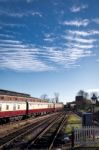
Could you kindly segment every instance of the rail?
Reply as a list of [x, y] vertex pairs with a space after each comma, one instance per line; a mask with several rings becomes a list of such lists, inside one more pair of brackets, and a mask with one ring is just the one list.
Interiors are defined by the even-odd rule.
[[[66, 117], [65, 118], [62, 114], [62, 116], [57, 118], [58, 119], [53, 122], [46, 128], [40, 133], [37, 135], [35, 139], [31, 141], [32, 142], [28, 144], [30, 145], [26, 148], [29, 149], [33, 149], [31, 148], [38, 149], [41, 147], [40, 145], [44, 146], [41, 148], [45, 149], [45, 146], [48, 150], [52, 150], [51, 149], [55, 140], [57, 136], [57, 135], [63, 126], [65, 121]], [[48, 137], [50, 139], [47, 143], [47, 146], [45, 143], [45, 139], [44, 141], [42, 140], [44, 136], [45, 138], [46, 136], [46, 140], [47, 140], [47, 136], [45, 135], [48, 134], [50, 135], [50, 137]], [[51, 131], [52, 132], [51, 136], [50, 134], [50, 131], [48, 131], [51, 129], [54, 131]], [[58, 126], [54, 129], [55, 125], [56, 125]]]
[[[8, 147], [12, 142], [13, 144], [13, 140], [15, 143], [16, 140], [30, 133], [32, 132], [30, 131], [37, 130], [35, 129], [39, 127], [43, 124], [46, 124], [49, 120], [50, 119], [53, 117], [51, 116], [47, 118], [45, 118], [47, 119], [41, 122], [41, 120], [37, 121], [39, 122], [32, 123], [29, 125], [13, 133], [8, 135], [0, 140], [0, 149], [5, 148], [3, 147]], [[55, 114], [56, 117], [58, 114]]]

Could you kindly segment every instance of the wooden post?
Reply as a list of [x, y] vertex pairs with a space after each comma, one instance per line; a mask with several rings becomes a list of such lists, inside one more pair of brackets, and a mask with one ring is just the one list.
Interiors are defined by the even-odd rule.
[[71, 144], [72, 150], [74, 147], [74, 129], [73, 127], [72, 131]]

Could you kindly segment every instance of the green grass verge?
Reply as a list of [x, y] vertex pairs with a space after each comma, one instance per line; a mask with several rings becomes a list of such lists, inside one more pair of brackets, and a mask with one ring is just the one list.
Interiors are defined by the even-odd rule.
[[72, 114], [68, 116], [67, 123], [70, 124], [76, 124], [80, 123], [81, 125], [82, 120], [81, 122], [81, 118], [74, 114]]
[[65, 132], [69, 134], [71, 134], [73, 128], [81, 128], [82, 126], [82, 120], [81, 120], [79, 116], [78, 118], [78, 116], [74, 114], [70, 114], [68, 117], [67, 121], [67, 125], [65, 129]]

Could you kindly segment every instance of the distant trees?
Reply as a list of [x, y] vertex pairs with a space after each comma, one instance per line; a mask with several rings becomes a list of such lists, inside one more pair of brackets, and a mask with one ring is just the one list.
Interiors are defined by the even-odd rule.
[[78, 108], [85, 109], [91, 108], [92, 106], [92, 100], [96, 100], [96, 104], [99, 105], [99, 104], [98, 100], [99, 96], [97, 92], [92, 92], [88, 93], [83, 90], [79, 90], [76, 97], [76, 102], [78, 106]]
[[47, 94], [42, 94], [40, 97], [41, 99], [49, 102], [58, 103], [59, 101], [59, 94], [60, 93], [56, 92], [55, 91], [54, 96], [53, 98], [49, 98]]
[[40, 98], [45, 101], [48, 101], [49, 103], [50, 99], [49, 99], [47, 94], [43, 94], [43, 96], [42, 94]]
[[77, 96], [81, 96], [86, 99], [91, 99], [93, 96], [96, 97], [97, 101], [99, 97], [99, 94], [96, 92], [89, 92], [91, 93], [86, 92], [83, 90], [79, 90], [77, 94]]
[[83, 90], [79, 90], [76, 97], [76, 103], [79, 110], [79, 108], [82, 109], [88, 109], [91, 103], [91, 101], [89, 99], [89, 94]]
[[86, 99], [88, 98], [88, 93], [83, 90], [79, 90], [79, 93], [78, 91], [77, 96], [81, 96]]

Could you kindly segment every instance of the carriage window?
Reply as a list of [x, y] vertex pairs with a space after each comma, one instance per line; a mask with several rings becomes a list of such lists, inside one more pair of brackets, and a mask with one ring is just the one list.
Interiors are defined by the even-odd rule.
[[4, 99], [4, 96], [2, 96], [1, 99]]
[[6, 110], [9, 110], [9, 105], [6, 105]]
[[2, 111], [2, 105], [0, 105], [0, 111]]

